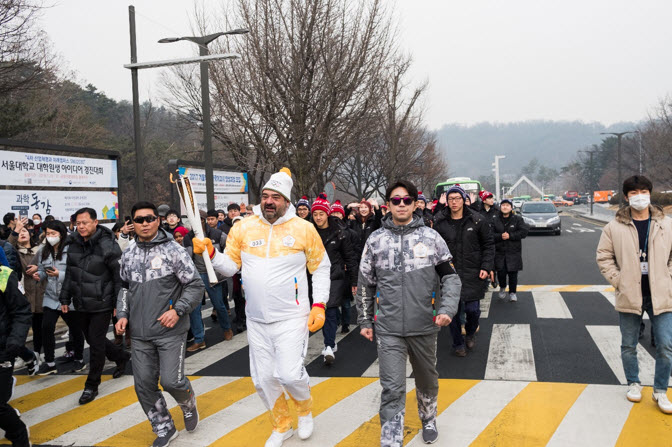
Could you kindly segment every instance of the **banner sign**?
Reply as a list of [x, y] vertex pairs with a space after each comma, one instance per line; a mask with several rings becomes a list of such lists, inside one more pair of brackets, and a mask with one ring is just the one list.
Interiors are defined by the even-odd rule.
[[[249, 199], [247, 194], [215, 194], [214, 197], [215, 205], [215, 209], [222, 209], [226, 212], [228, 205], [233, 202], [239, 205], [242, 203], [249, 205]], [[195, 194], [195, 198], [198, 204], [198, 209], [200, 210], [207, 211], [207, 199], [206, 194]], [[181, 215], [186, 215], [186, 210], [181, 202]]]
[[0, 185], [15, 186], [30, 186], [107, 188], [114, 189], [118, 188], [117, 173], [117, 162], [114, 160], [87, 158], [31, 153], [4, 151], [0, 150]]
[[95, 209], [99, 220], [114, 220], [118, 218], [118, 200], [116, 192], [108, 191], [53, 191], [31, 190], [0, 190], [0, 200], [5, 209], [18, 215], [30, 218], [37, 213], [41, 215], [43, 219], [47, 215], [53, 215], [56, 219], [67, 223], [74, 212], [84, 207], [89, 207]]
[[[248, 193], [247, 173], [232, 171], [220, 171], [216, 170], [213, 172], [214, 190], [215, 193]], [[206, 192], [205, 171], [204, 169], [186, 167], [186, 172], [194, 192]]]

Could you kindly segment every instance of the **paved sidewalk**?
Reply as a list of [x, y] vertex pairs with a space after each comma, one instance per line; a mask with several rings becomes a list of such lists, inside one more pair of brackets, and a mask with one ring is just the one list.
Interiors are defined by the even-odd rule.
[[572, 214], [605, 223], [607, 223], [613, 219], [616, 213], [616, 211], [608, 208], [600, 204], [594, 204], [593, 209], [593, 215], [590, 214], [590, 205], [576, 205], [572, 207], [568, 211]]

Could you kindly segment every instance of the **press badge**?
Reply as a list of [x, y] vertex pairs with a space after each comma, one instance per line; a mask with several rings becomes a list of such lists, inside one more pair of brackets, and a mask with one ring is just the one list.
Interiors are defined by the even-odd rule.
[[649, 273], [649, 268], [648, 261], [642, 261], [640, 262], [641, 274], [646, 275], [650, 274]]

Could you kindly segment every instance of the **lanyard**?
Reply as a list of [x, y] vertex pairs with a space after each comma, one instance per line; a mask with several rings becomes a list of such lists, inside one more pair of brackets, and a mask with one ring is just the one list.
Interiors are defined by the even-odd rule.
[[650, 228], [651, 218], [649, 217], [647, 225], [647, 231], [646, 235], [645, 242], [643, 249], [640, 249], [640, 261], [646, 261], [647, 256], [648, 252], [648, 243]]

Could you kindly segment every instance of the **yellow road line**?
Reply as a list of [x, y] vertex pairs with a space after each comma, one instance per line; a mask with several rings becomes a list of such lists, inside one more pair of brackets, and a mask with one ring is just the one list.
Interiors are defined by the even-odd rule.
[[[244, 377], [217, 388], [202, 395], [197, 395], [197, 401], [199, 414], [199, 418], [202, 420], [216, 413], [255, 392], [254, 385], [249, 377]], [[98, 446], [133, 447], [140, 445], [151, 445], [156, 437], [152, 430], [150, 422], [146, 420], [120, 433], [97, 444]], [[181, 430], [185, 429], [182, 412], [178, 405], [169, 410], [170, 411], [177, 429]]]
[[[83, 375], [69, 380], [23, 396], [12, 401], [11, 405], [22, 413], [36, 408], [77, 392], [84, 390], [84, 386], [87, 376]], [[111, 379], [111, 375], [105, 375], [101, 377], [101, 383]]]
[[[313, 400], [312, 416], [315, 417], [333, 405], [362, 388], [379, 379], [376, 378], [342, 378], [338, 377], [326, 380], [311, 388], [311, 393]], [[263, 445], [271, 433], [272, 429], [270, 414], [266, 412], [234, 430], [211, 444], [211, 447], [218, 446], [250, 446]], [[293, 421], [293, 427], [297, 427], [298, 417], [293, 403], [290, 399], [289, 406]]]
[[615, 445], [619, 447], [652, 446], [668, 446], [672, 441], [672, 416], [664, 414], [658, 409], [657, 404], [652, 398], [652, 387], [645, 387], [642, 391], [642, 401], [633, 405], [626, 422]]
[[471, 445], [473, 447], [506, 446], [543, 446], [547, 444], [555, 431], [567, 413], [586, 386], [585, 384], [548, 383], [533, 382], [525, 387], [492, 421], [481, 433]]
[[22, 375], [15, 375], [14, 377], [17, 379], [16, 386], [20, 386], [32, 381], [37, 380], [42, 377], [40, 376], [34, 375], [36, 376]]
[[589, 285], [567, 285], [553, 290], [551, 291], [556, 292], [577, 292], [587, 287], [589, 287]]
[[[380, 445], [380, 436], [381, 426], [378, 414], [363, 424], [347, 437], [337, 444], [337, 447], [364, 447], [369, 446], [374, 447]], [[478, 380], [439, 379], [439, 392], [437, 406], [437, 413], [440, 414], [454, 402], [475, 385], [481, 381]], [[406, 394], [406, 407], [404, 433], [404, 444], [406, 444], [414, 438], [422, 427], [417, 410], [417, 398], [415, 389]]]

